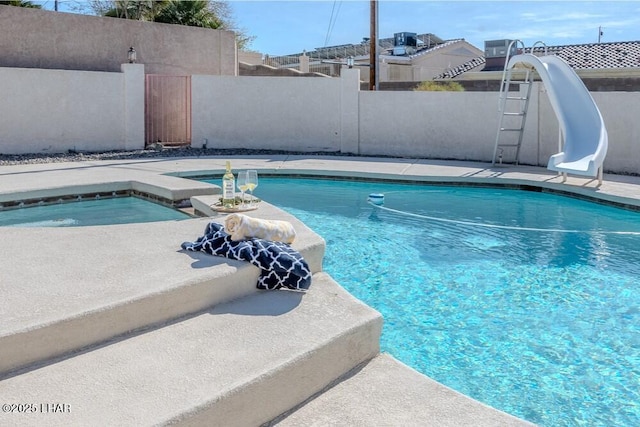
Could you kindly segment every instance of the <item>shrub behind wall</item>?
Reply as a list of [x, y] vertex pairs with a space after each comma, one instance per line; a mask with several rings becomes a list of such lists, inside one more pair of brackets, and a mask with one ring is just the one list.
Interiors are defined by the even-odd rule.
[[419, 84], [413, 91], [455, 91], [460, 92], [464, 91], [464, 87], [460, 83], [456, 82], [444, 82], [428, 81], [424, 81]]

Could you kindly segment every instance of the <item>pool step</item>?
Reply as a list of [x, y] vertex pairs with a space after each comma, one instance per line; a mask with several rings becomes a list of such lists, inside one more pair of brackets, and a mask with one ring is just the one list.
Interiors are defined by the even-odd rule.
[[335, 380], [378, 354], [382, 320], [379, 313], [356, 300], [325, 273], [316, 273], [309, 292], [262, 291], [145, 332], [133, 334], [78, 353], [57, 362], [4, 379], [0, 388], [0, 401], [21, 408], [1, 414], [3, 424], [27, 426], [74, 426], [99, 425], [120, 426], [172, 424], [188, 425], [255, 426], [268, 422], [324, 389]]
[[[248, 263], [209, 255], [204, 253], [181, 251], [180, 243], [193, 240], [202, 235], [210, 217], [192, 220], [96, 227], [54, 228], [2, 228], [3, 250], [11, 251], [11, 263], [2, 261], [7, 257], [0, 257], [0, 312], [4, 316], [0, 325], [0, 379], [17, 370], [40, 364], [116, 337], [206, 309], [218, 304], [258, 292], [256, 286], [259, 270]], [[293, 245], [305, 258], [313, 272], [321, 271], [324, 252], [324, 241], [295, 218], [264, 202], [253, 215], [264, 218], [286, 219], [292, 222], [299, 234]]]
[[483, 404], [459, 393], [419, 373], [386, 354], [381, 354], [370, 361], [358, 367], [348, 374], [339, 382], [295, 409], [273, 420], [267, 425], [280, 427], [319, 426], [386, 426], [491, 427], [498, 426], [529, 427], [535, 425]]

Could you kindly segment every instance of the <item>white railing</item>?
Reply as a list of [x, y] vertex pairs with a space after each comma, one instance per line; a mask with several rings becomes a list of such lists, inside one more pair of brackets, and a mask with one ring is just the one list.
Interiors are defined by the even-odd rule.
[[352, 57], [360, 57], [369, 55], [370, 47], [367, 43], [360, 45], [348, 45], [317, 49], [309, 53], [305, 52], [300, 54], [281, 56], [273, 56], [265, 55], [262, 64], [277, 68], [285, 68], [294, 69], [300, 71], [305, 71], [300, 64], [300, 57], [304, 55], [309, 58], [309, 72], [315, 73], [319, 73], [335, 77], [340, 75], [340, 62], [346, 62], [347, 58]]

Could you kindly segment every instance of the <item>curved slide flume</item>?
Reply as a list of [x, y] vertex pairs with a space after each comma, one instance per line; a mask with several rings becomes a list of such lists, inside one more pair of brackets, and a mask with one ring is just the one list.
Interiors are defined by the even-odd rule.
[[579, 76], [575, 72], [564, 60], [554, 55], [543, 56], [539, 57], [531, 54], [520, 54], [512, 57], [507, 64], [507, 70], [519, 63], [524, 63], [534, 67], [540, 76], [546, 88], [551, 105], [557, 117], [564, 140], [563, 151], [550, 157], [547, 168], [555, 171], [585, 176], [597, 177], [602, 181], [602, 165], [606, 155], [608, 146], [608, 134], [600, 112], [591, 95]]

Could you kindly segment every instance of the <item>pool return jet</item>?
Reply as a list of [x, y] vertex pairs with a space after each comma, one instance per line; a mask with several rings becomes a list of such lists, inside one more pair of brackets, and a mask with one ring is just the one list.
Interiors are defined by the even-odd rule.
[[[502, 163], [504, 147], [516, 147], [515, 163], [518, 164], [533, 79], [532, 68], [536, 71], [545, 85], [550, 102], [559, 122], [559, 130], [558, 153], [551, 156], [548, 162], [547, 169], [562, 173], [564, 183], [568, 173], [598, 178], [598, 185], [602, 185], [603, 173], [603, 163], [608, 149], [608, 134], [600, 112], [584, 83], [571, 67], [562, 59], [555, 55], [547, 55], [547, 49], [543, 42], [536, 42], [527, 52], [521, 40], [513, 40], [509, 46], [501, 85], [499, 106], [500, 116], [493, 157], [492, 166], [498, 161]], [[518, 83], [526, 87], [517, 96], [509, 96], [510, 83]], [[518, 133], [517, 143], [501, 143], [500, 138], [506, 133]], [[517, 67], [524, 66], [524, 79], [519, 81], [512, 80], [512, 70]], [[506, 116], [520, 118], [520, 126], [507, 127], [503, 125]], [[536, 44], [541, 44], [542, 56], [533, 55]], [[513, 107], [513, 101], [518, 101], [519, 109], [515, 111], [506, 111]], [[511, 53], [518, 51], [518, 43], [522, 45], [521, 53], [510, 57]]]

